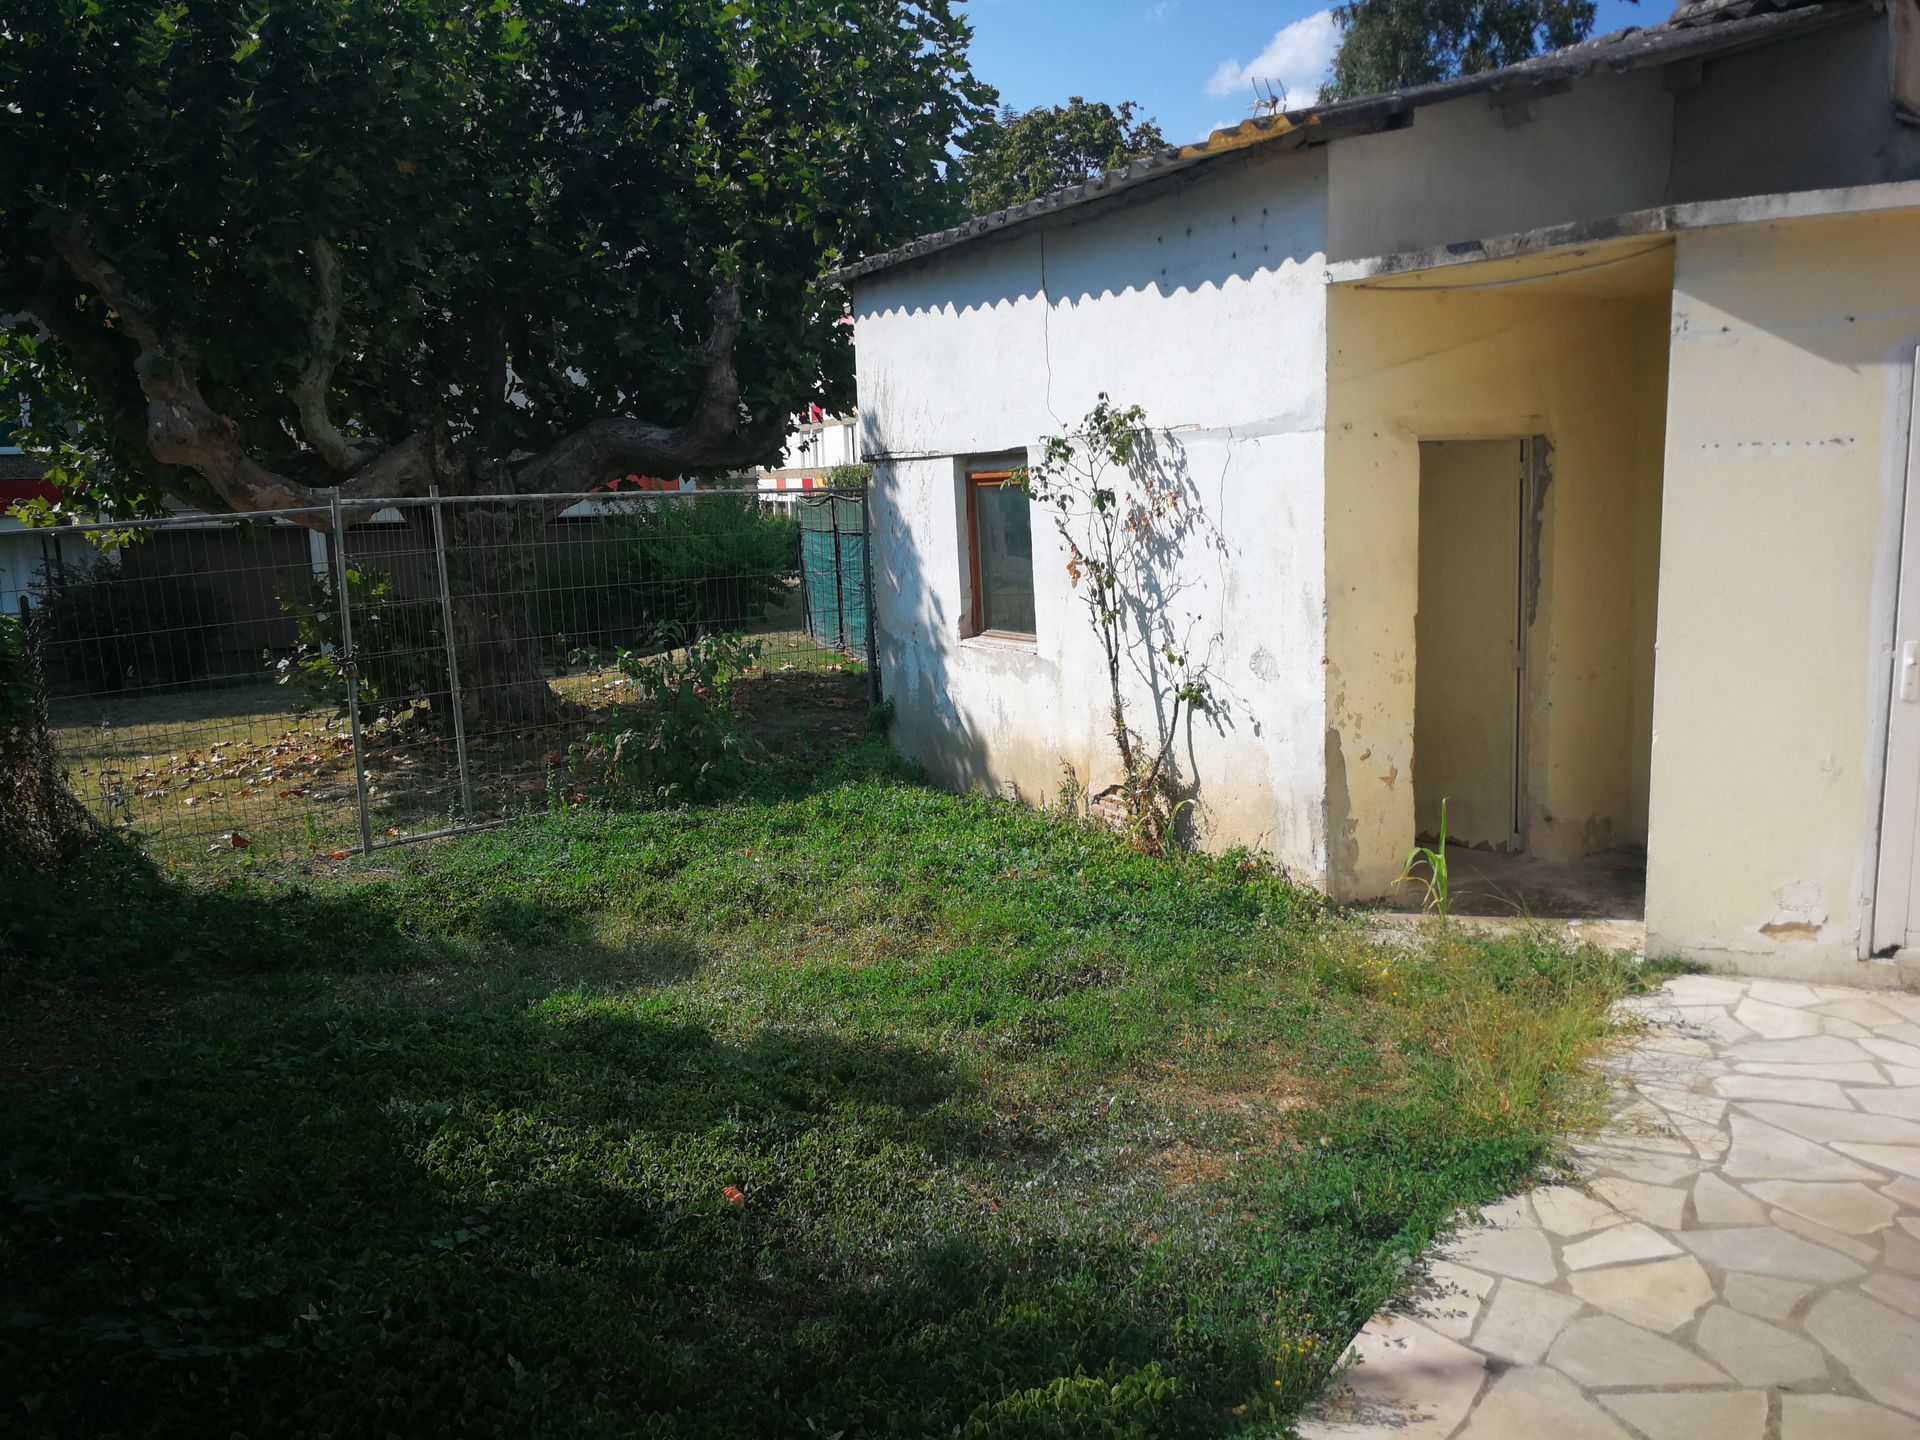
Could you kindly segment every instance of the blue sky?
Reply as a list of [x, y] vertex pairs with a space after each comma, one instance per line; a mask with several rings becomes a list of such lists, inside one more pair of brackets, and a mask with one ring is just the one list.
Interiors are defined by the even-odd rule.
[[[1021, 108], [1064, 102], [1072, 94], [1103, 101], [1136, 100], [1158, 121], [1171, 144], [1197, 140], [1215, 127], [1245, 119], [1253, 99], [1252, 76], [1287, 85], [1290, 104], [1310, 103], [1336, 38], [1329, 12], [1305, 0], [970, 0], [962, 7], [976, 30], [972, 50], [975, 73], [998, 88], [1006, 102]], [[1601, 0], [1595, 33], [1662, 21], [1672, 9], [1667, 0]]]

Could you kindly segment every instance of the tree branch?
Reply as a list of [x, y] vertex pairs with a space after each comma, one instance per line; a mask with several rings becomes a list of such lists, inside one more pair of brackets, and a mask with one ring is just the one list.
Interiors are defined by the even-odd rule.
[[352, 440], [333, 423], [328, 412], [327, 396], [337, 355], [337, 337], [343, 298], [341, 268], [337, 253], [323, 236], [316, 236], [309, 247], [315, 290], [315, 307], [309, 323], [309, 361], [289, 393], [300, 419], [301, 428], [309, 444], [331, 468], [344, 474], [357, 470], [377, 453], [375, 447]]
[[[133, 367], [146, 403], [144, 446], [159, 461], [197, 471], [220, 501], [241, 512], [312, 507], [326, 494], [259, 464], [242, 446], [234, 422], [213, 410], [198, 385], [197, 358], [189, 344], [167, 335], [155, 311], [94, 246], [83, 218], [58, 238], [55, 246], [71, 274], [117, 317], [119, 330], [138, 347]], [[689, 419], [673, 427], [627, 417], [595, 419], [522, 464], [505, 487], [522, 494], [553, 494], [588, 490], [630, 470], [675, 473], [685, 469], [747, 466], [764, 460], [786, 434], [786, 416], [776, 413], [742, 425], [735, 354], [742, 326], [739, 288], [720, 282], [713, 296], [713, 326], [700, 352], [706, 368], [701, 399]], [[375, 454], [334, 427], [324, 408], [338, 336], [341, 285], [337, 257], [322, 239], [313, 248], [317, 302], [308, 333], [314, 349], [294, 395], [308, 442], [342, 475], [337, 487], [342, 499], [353, 501], [421, 494], [432, 484], [467, 480], [470, 466], [443, 435], [416, 433]], [[300, 522], [324, 530], [325, 519], [313, 516]]]
[[398, 497], [419, 494], [444, 477], [438, 471], [435, 450], [427, 434], [417, 433], [398, 442], [364, 462], [350, 475], [343, 478], [337, 487], [343, 500]]
[[55, 245], [71, 272], [117, 315], [124, 330], [139, 348], [134, 368], [147, 403], [147, 448], [159, 461], [191, 467], [201, 473], [224, 501], [239, 510], [289, 508], [313, 503], [313, 492], [255, 462], [240, 445], [233, 421], [212, 411], [198, 387], [195, 358], [188, 346], [167, 343], [152, 307], [133, 293], [118, 270], [95, 250], [82, 220], [60, 235]]
[[517, 469], [514, 488], [521, 493], [557, 493], [587, 490], [630, 471], [676, 472], [688, 468], [745, 466], [761, 462], [786, 434], [786, 416], [772, 415], [741, 425], [736, 350], [742, 325], [741, 299], [737, 285], [719, 281], [712, 301], [712, 328], [700, 351], [705, 369], [702, 396], [692, 416], [676, 427], [624, 417], [597, 419], [553, 444]]
[[[146, 401], [112, 333], [87, 311], [95, 302], [58, 263], [50, 259], [42, 267], [39, 287], [26, 297], [26, 309], [46, 335], [55, 340], [68, 361], [84, 379], [92, 399], [91, 418], [112, 436], [117, 445], [134, 456], [147, 452]], [[177, 469], [166, 481], [167, 488], [184, 491], [197, 504], [209, 503], [214, 498], [197, 472]]]
[[[244, 451], [232, 421], [214, 411], [200, 391], [192, 347], [167, 340], [153, 308], [132, 291], [119, 271], [94, 248], [83, 220], [61, 235], [55, 245], [71, 273], [117, 315], [125, 333], [139, 346], [134, 368], [147, 403], [146, 449], [161, 462], [188, 467], [202, 475], [217, 497], [238, 512], [313, 507], [322, 497], [314, 490], [260, 464]], [[341, 484], [343, 496], [353, 498], [418, 493], [433, 481], [434, 450], [417, 434], [364, 462]], [[315, 517], [300, 522], [324, 530], [325, 520]]]

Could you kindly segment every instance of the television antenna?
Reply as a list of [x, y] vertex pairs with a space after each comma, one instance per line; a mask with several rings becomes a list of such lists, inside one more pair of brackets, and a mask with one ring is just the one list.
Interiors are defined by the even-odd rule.
[[1255, 96], [1254, 102], [1248, 109], [1257, 116], [1278, 114], [1286, 109], [1287, 88], [1284, 84], [1260, 77], [1252, 77], [1251, 81]]

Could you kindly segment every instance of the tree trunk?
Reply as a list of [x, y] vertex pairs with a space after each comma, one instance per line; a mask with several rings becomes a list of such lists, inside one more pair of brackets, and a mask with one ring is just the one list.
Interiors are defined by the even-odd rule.
[[549, 519], [548, 506], [526, 505], [448, 505], [444, 511], [454, 647], [469, 735], [502, 734], [566, 720], [573, 709], [549, 686], [544, 641], [548, 627], [541, 612], [542, 595], [538, 585], [539, 548]]

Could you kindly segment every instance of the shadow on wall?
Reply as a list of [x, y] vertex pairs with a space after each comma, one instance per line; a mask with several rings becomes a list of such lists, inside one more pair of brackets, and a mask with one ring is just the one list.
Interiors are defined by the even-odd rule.
[[[892, 466], [876, 466], [870, 522], [872, 529], [872, 605], [882, 690], [895, 715], [889, 739], [902, 754], [925, 769], [931, 780], [957, 790], [1005, 793], [993, 777], [985, 742], [958, 704], [947, 676], [947, 651], [960, 624], [933, 578], [914, 527], [901, 512], [900, 479]], [[1031, 804], [1044, 797], [1015, 795]]]
[[[1193, 477], [1186, 445], [1170, 432], [1147, 430], [1128, 467], [1135, 493], [1165, 496], [1167, 501], [1139, 530], [1137, 570], [1125, 602], [1133, 642], [1124, 657], [1133, 674], [1129, 721], [1155, 746], [1166, 740], [1176, 767], [1174, 793], [1180, 806], [1174, 831], [1184, 843], [1193, 843], [1206, 828], [1207, 807], [1200, 793], [1200, 760], [1193, 741], [1197, 726], [1224, 740], [1234, 728], [1233, 709], [1236, 695], [1221, 670], [1225, 639], [1221, 624], [1221, 596], [1208, 598], [1199, 563], [1212, 556], [1223, 570], [1231, 559], [1231, 545], [1206, 507]], [[1180, 706], [1175, 697], [1180, 686], [1194, 682], [1204, 686], [1205, 705]]]
[[[923, 471], [907, 466], [909, 479], [884, 466], [877, 484], [875, 599], [883, 681], [895, 708], [894, 743], [941, 784], [1044, 805], [1068, 787], [1096, 794], [1119, 778], [1117, 752], [1111, 736], [1109, 680], [1087, 580], [1074, 584], [1066, 564], [1067, 538], [1090, 549], [1082, 527], [1051, 504], [1035, 501], [1035, 584], [1054, 623], [1036, 647], [969, 648], [961, 665], [954, 649], [961, 631], [950, 581], [955, 559], [928, 553], [944, 532], [914, 514], [919, 497], [900, 493], [898, 486], [927, 483]], [[1208, 732], [1224, 740], [1234, 729], [1240, 694], [1220, 670], [1225, 644], [1220, 618], [1232, 548], [1205, 504], [1180, 437], [1149, 430], [1123, 477], [1115, 470], [1105, 478], [1124, 496], [1158, 496], [1124, 550], [1120, 666], [1128, 722], [1152, 756], [1166, 745], [1182, 808], [1177, 829], [1189, 841], [1207, 828], [1198, 738]], [[1203, 710], [1175, 704], [1178, 686], [1202, 678], [1209, 698]]]

